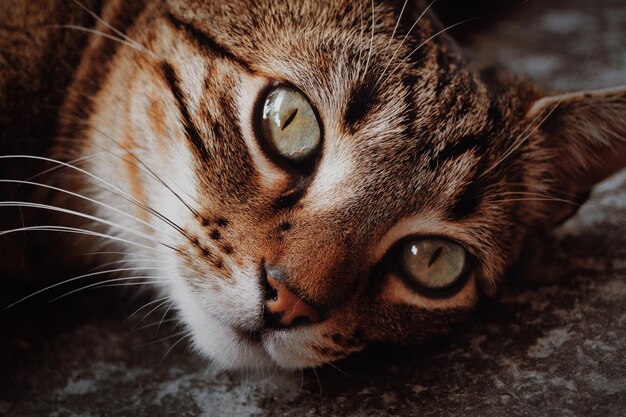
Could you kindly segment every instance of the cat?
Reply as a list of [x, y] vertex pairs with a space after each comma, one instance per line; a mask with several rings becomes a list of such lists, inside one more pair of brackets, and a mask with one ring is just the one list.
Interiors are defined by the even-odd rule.
[[[626, 88], [562, 94], [551, 92], [500, 67], [477, 68], [467, 59], [426, 4], [418, 1], [343, 2], [338, 0], [252, 1], [167, 0], [150, 2], [107, 0], [74, 5], [74, 16], [93, 17], [93, 26], [64, 24], [55, 28], [93, 31], [84, 48], [78, 43], [46, 45], [72, 63], [72, 52], [78, 51], [76, 70], [53, 68], [69, 78], [55, 123], [52, 147], [31, 157], [1, 156], [6, 165], [15, 159], [48, 162], [46, 175], [10, 180], [22, 186], [38, 188], [31, 202], [15, 202], [7, 191], [0, 207], [21, 206], [26, 212], [26, 221], [14, 212], [2, 235], [45, 230], [45, 247], [60, 248], [59, 253], [122, 252], [122, 260], [100, 284], [150, 284], [176, 311], [195, 349], [222, 369], [277, 367], [293, 370], [339, 360], [376, 342], [414, 344], [444, 332], [465, 319], [483, 294], [493, 296], [529, 234], [563, 223], [585, 201], [593, 185], [626, 166]], [[19, 16], [33, 26], [71, 6], [43, 2], [37, 14], [18, 13], [28, 7], [18, 0], [5, 2], [4, 16]], [[3, 62], [32, 53], [17, 42], [5, 42]], [[16, 107], [14, 88], [3, 78], [3, 109]], [[45, 76], [48, 63], [41, 57], [26, 84]], [[44, 221], [36, 219], [43, 213], [55, 214]], [[93, 272], [70, 280], [98, 276]]]

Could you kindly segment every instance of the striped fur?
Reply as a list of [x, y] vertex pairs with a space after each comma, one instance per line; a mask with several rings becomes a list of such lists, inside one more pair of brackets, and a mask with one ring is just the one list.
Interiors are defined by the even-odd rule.
[[[50, 157], [63, 161], [104, 153], [81, 167], [120, 189], [114, 193], [99, 180], [74, 170], [57, 176], [57, 185], [108, 203], [119, 211], [63, 195], [52, 196], [54, 204], [97, 216], [148, 236], [153, 240], [110, 225], [90, 227], [146, 246], [117, 243], [130, 254], [158, 255], [166, 263], [158, 273], [170, 279], [158, 288], [175, 299], [177, 312], [192, 334], [195, 347], [223, 367], [281, 366], [288, 369], [319, 365], [362, 349], [372, 342], [417, 343], [463, 320], [483, 293], [492, 295], [530, 232], [558, 221], [552, 199], [575, 201], [595, 183], [623, 165], [624, 158], [606, 168], [601, 161], [573, 153], [558, 173], [553, 167], [553, 154], [591, 149], [604, 156], [606, 147], [624, 151], [625, 125], [615, 114], [626, 114], [624, 90], [587, 96], [602, 106], [592, 123], [607, 122], [603, 131], [580, 125], [553, 107], [581, 98], [537, 101], [547, 93], [529, 81], [498, 68], [477, 69], [463, 55], [424, 4], [411, 2], [401, 16], [402, 1], [346, 2], [337, 0], [276, 2], [177, 0], [150, 2], [106, 0], [94, 29], [126, 42], [91, 36], [60, 111], [58, 138]], [[254, 116], [260, 96], [274, 83], [284, 83], [302, 90], [319, 114], [323, 132], [322, 154], [310, 165], [294, 171], [279, 165], [259, 146]], [[473, 271], [463, 290], [448, 298], [432, 299], [415, 293], [386, 267], [386, 255], [396, 242], [409, 235], [441, 235], [461, 243], [473, 256]], [[258, 278], [263, 264], [280, 265], [291, 288], [324, 314], [322, 323], [286, 330], [262, 330], [263, 287]], [[553, 142], [564, 119], [578, 148]], [[594, 180], [570, 183], [569, 169]], [[574, 111], [585, 106], [559, 106]]]

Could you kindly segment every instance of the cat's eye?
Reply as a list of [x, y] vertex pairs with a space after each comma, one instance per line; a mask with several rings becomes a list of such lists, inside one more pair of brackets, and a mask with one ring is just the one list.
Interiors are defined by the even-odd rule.
[[275, 153], [293, 163], [297, 163], [307, 159], [316, 153], [321, 144], [321, 130], [319, 121], [313, 108], [307, 99], [301, 92], [289, 87], [280, 86], [274, 88], [268, 93], [262, 106], [261, 123], [261, 133], [265, 141]]
[[460, 285], [465, 278], [468, 264], [468, 254], [462, 246], [451, 241], [438, 238], [414, 238], [401, 242], [398, 253], [398, 258], [405, 276], [410, 282], [411, 286], [428, 295], [439, 296], [450, 295], [460, 289]]

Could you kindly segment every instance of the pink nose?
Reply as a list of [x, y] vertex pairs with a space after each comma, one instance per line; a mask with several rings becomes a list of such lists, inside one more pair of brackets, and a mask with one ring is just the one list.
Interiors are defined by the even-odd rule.
[[271, 296], [266, 302], [266, 320], [269, 327], [281, 328], [290, 327], [295, 327], [299, 325], [318, 322], [320, 319], [320, 313], [312, 307], [298, 296], [288, 289], [286, 285], [280, 281], [268, 276], [267, 280], [272, 291]]

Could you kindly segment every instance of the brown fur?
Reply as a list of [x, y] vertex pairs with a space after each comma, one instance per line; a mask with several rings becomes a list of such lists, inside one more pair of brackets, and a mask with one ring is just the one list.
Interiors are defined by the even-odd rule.
[[[221, 322], [255, 347], [272, 346], [272, 360], [284, 367], [310, 366], [337, 359], [377, 341], [411, 344], [443, 331], [464, 318], [477, 301], [480, 290], [492, 294], [529, 233], [572, 214], [571, 209], [557, 216], [554, 206], [571, 207], [594, 184], [624, 165], [624, 157], [607, 160], [609, 154], [625, 155], [625, 90], [540, 100], [547, 93], [529, 81], [498, 68], [476, 69], [463, 55], [429, 12], [403, 41], [403, 37], [426, 6], [412, 3], [392, 36], [402, 2], [377, 1], [373, 11], [356, 3], [331, 0], [276, 3], [270, 0], [219, 2], [176, 0], [128, 4], [111, 0], [102, 7], [102, 19], [123, 33], [131, 47], [97, 36], [91, 37], [59, 115], [60, 127], [53, 157], [63, 161], [104, 151], [105, 155], [86, 164], [87, 169], [131, 194], [125, 200], [97, 189], [103, 185], [74, 170], [57, 179], [60, 185], [102, 200], [155, 226], [142, 229], [157, 241], [175, 248], [176, 272], [199, 301]], [[263, 152], [254, 136], [254, 101], [273, 82], [292, 84], [306, 95], [321, 117], [324, 144], [317, 162], [302, 171], [278, 165]], [[441, 301], [416, 294], [387, 268], [386, 254], [395, 242], [408, 235], [436, 235], [460, 242], [474, 259], [471, 278], [460, 292]], [[243, 284], [241, 270], [257, 270], [264, 265], [280, 267], [290, 288], [324, 315], [321, 323], [296, 329], [266, 332], [260, 319], [263, 300], [235, 296]], [[128, 225], [125, 217], [65, 197], [54, 199], [56, 205], [73, 207]], [[151, 212], [163, 210], [182, 231], [172, 231]], [[95, 29], [120, 38], [119, 34], [102, 22], [97, 22]], [[563, 165], [553, 163], [555, 152], [568, 152]], [[221, 360], [225, 366], [240, 366], [240, 362]], [[138, 239], [113, 228], [110, 233]]]

